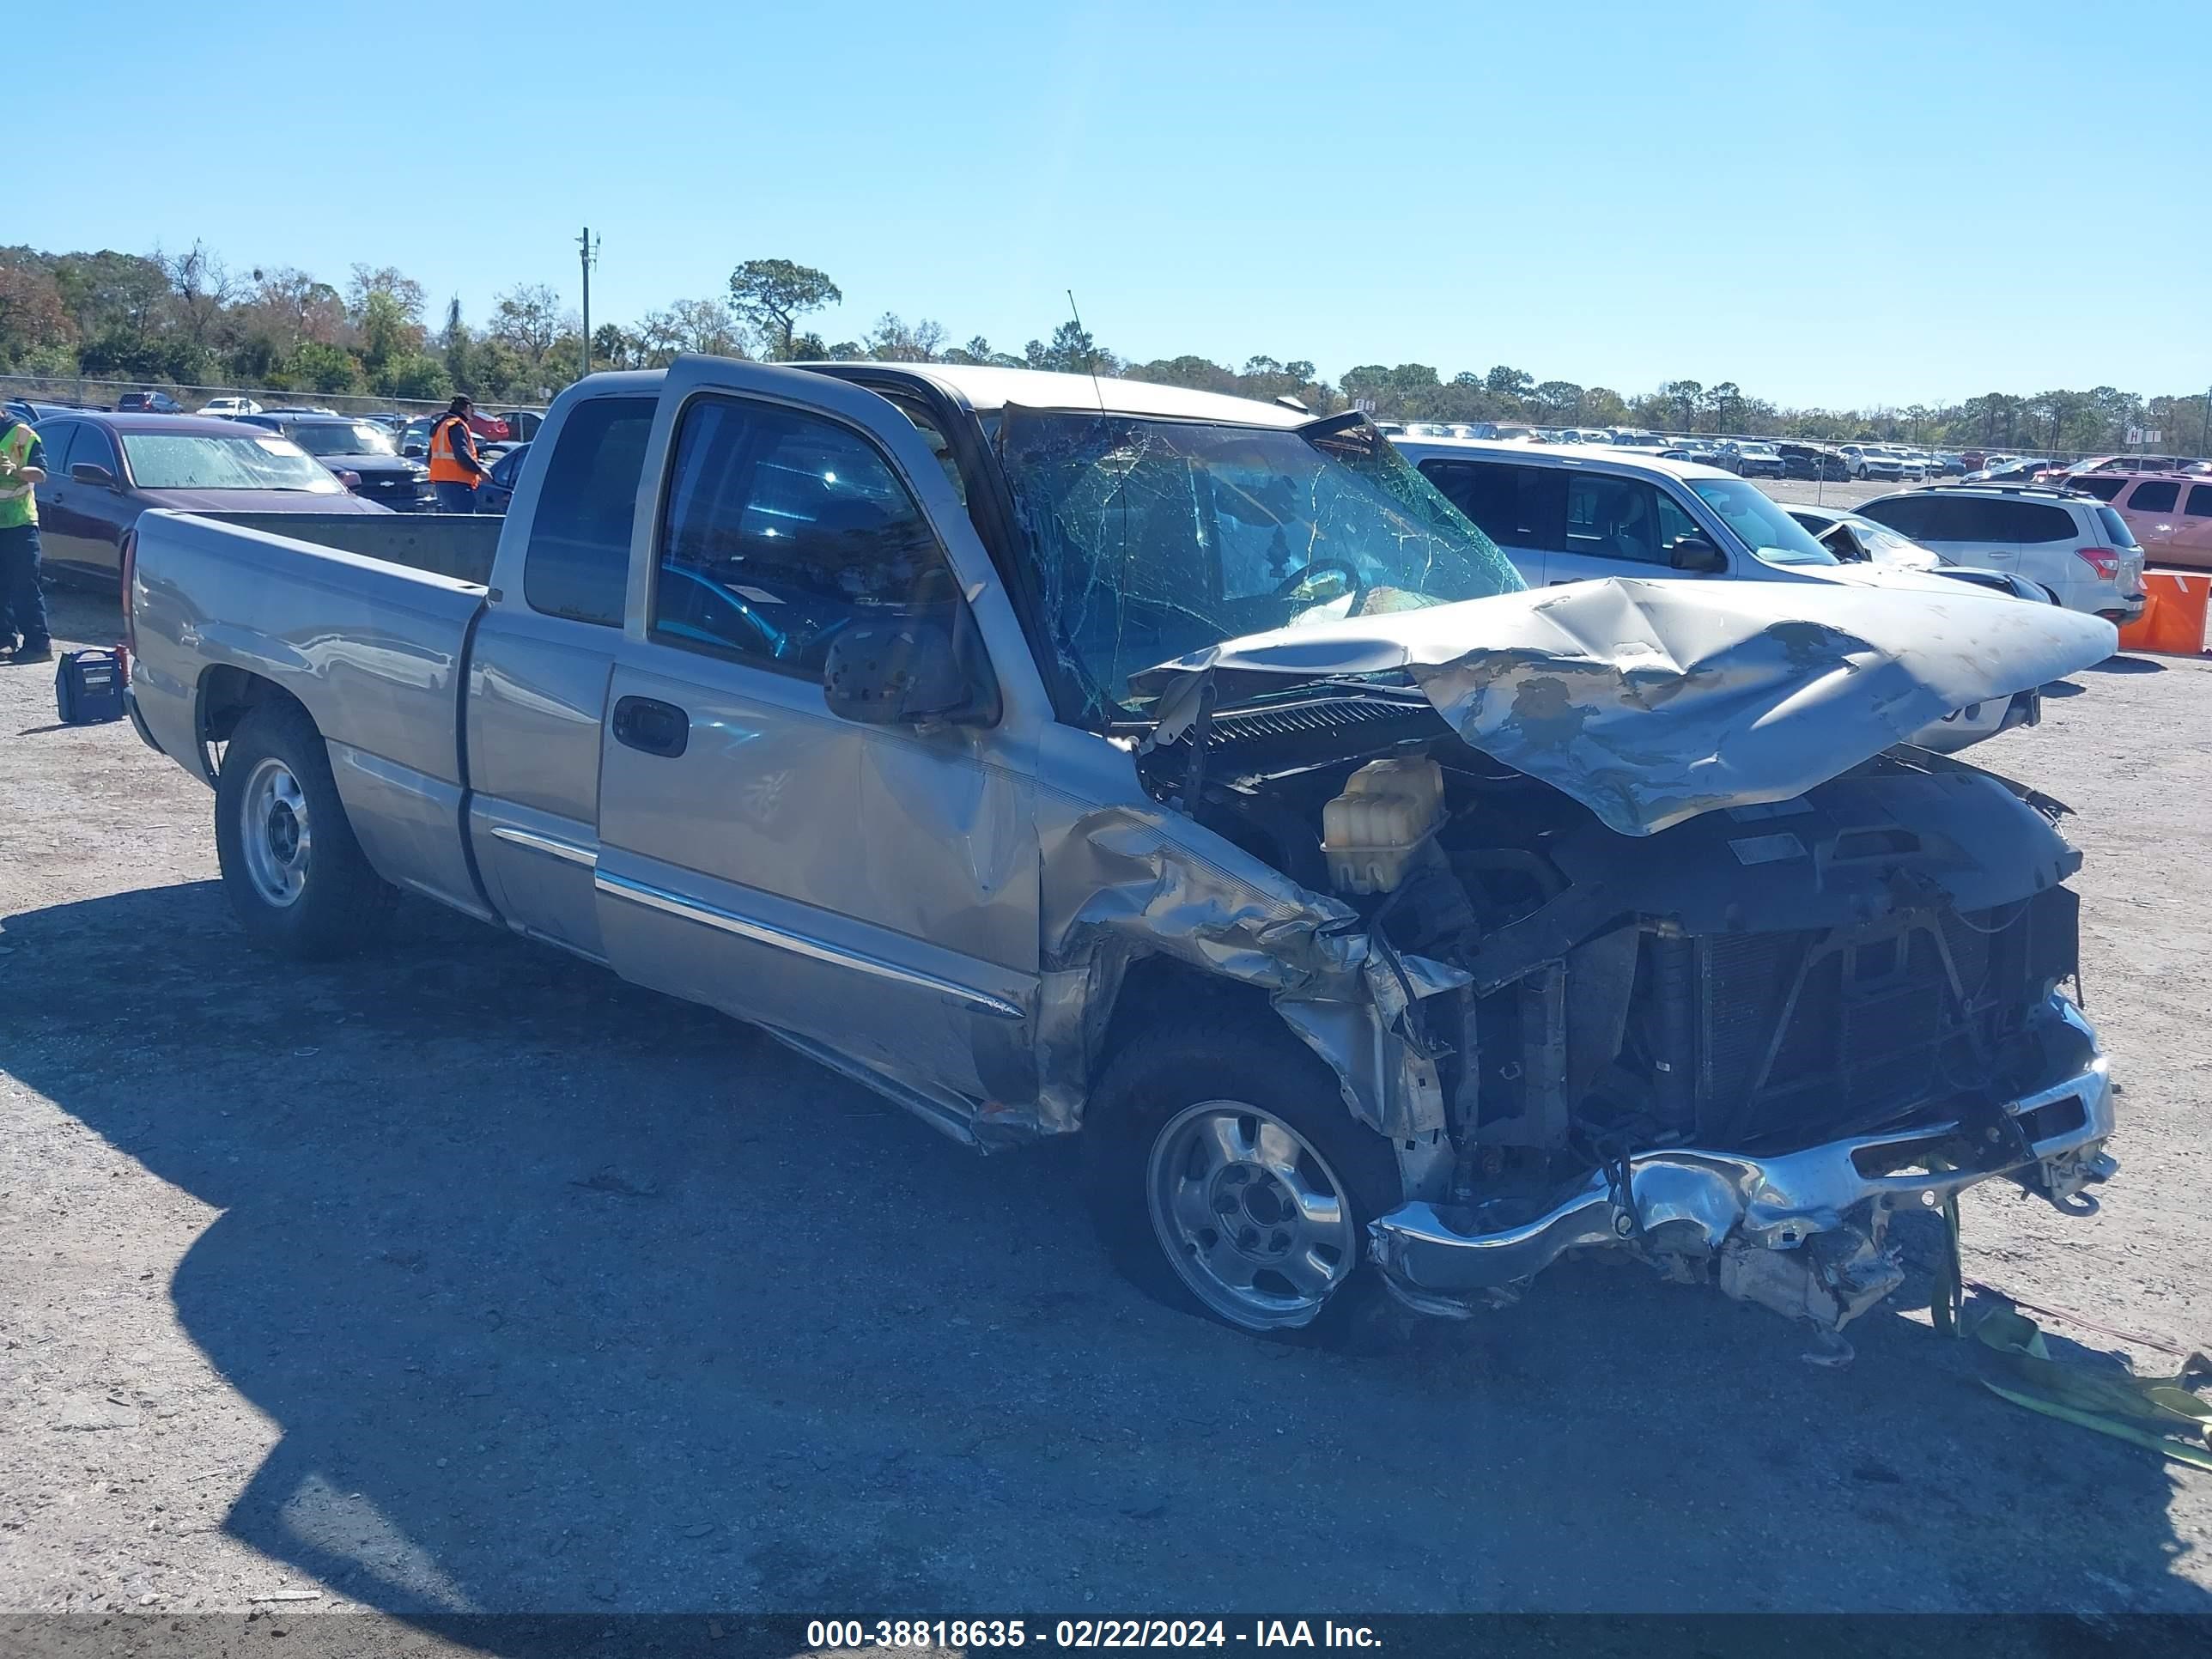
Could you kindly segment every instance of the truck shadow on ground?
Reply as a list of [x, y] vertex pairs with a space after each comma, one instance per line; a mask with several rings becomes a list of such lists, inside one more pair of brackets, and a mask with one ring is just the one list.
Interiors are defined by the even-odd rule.
[[400, 945], [307, 971], [250, 954], [210, 883], [60, 906], [15, 917], [0, 1065], [162, 1177], [221, 1211], [178, 1263], [171, 1286], [181, 1325], [225, 1381], [283, 1431], [226, 1516], [234, 1536], [362, 1603], [396, 1613], [754, 1609], [832, 1614], [1502, 1608], [2207, 1607], [2172, 1564], [2167, 1472], [2144, 1453], [2015, 1412], [1972, 1384], [1960, 1349], [1893, 1313], [1863, 1321], [1850, 1370], [1815, 1370], [1783, 1322], [1631, 1269], [1565, 1266], [1520, 1305], [1386, 1359], [1254, 1342], [1146, 1301], [1113, 1276], [1087, 1233], [1063, 1148], [982, 1160], [746, 1029], [461, 921], [410, 908]]

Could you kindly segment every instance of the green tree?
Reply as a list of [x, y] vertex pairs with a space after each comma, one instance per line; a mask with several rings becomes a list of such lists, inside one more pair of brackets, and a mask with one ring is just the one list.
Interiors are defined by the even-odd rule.
[[842, 293], [824, 272], [780, 258], [744, 261], [731, 273], [729, 307], [738, 318], [766, 337], [770, 358], [787, 361], [793, 358], [794, 325], [799, 317], [842, 301]]
[[641, 365], [663, 367], [680, 352], [743, 359], [748, 357], [746, 334], [726, 301], [714, 298], [676, 301], [664, 310], [647, 313], [640, 324], [637, 335]]
[[592, 349], [595, 362], [607, 368], [623, 369], [641, 366], [643, 362], [642, 343], [639, 337], [619, 325], [611, 322], [600, 325], [592, 333]]
[[361, 334], [363, 362], [373, 375], [392, 360], [419, 355], [423, 343], [423, 330], [408, 318], [399, 300], [388, 291], [378, 290], [368, 294], [357, 323]]
[[440, 337], [440, 346], [449, 380], [456, 392], [473, 394], [476, 386], [471, 353], [472, 343], [471, 333], [464, 322], [458, 295], [449, 299]]
[[52, 273], [39, 264], [0, 256], [0, 364], [11, 368], [41, 349], [66, 348], [75, 342], [76, 330]]
[[1022, 359], [994, 349], [985, 337], [979, 335], [969, 339], [964, 345], [946, 349], [943, 359], [946, 363], [1016, 368], [1023, 366]]
[[1658, 394], [1673, 418], [1665, 420], [1664, 423], [1686, 429], [1694, 428], [1698, 410], [1705, 395], [1705, 388], [1701, 383], [1688, 380], [1678, 380], [1664, 383], [1659, 387]]
[[1525, 371], [1504, 365], [1492, 367], [1483, 379], [1484, 390], [1503, 399], [1517, 400], [1526, 396], [1535, 384], [1534, 376]]
[[1585, 395], [1583, 388], [1576, 383], [1556, 380], [1543, 382], [1534, 386], [1530, 395], [1548, 418], [1561, 422], [1580, 419]]
[[1609, 387], [1592, 386], [1584, 395], [1580, 419], [1592, 423], [1611, 427], [1625, 424], [1628, 418], [1628, 404], [1619, 392]]
[[291, 386], [326, 393], [345, 393], [358, 390], [362, 383], [359, 366], [353, 356], [337, 345], [312, 340], [296, 348], [284, 366], [283, 377]]
[[896, 313], [885, 312], [866, 340], [866, 354], [878, 361], [921, 362], [938, 362], [945, 332], [940, 325], [923, 318], [909, 327]]
[[1048, 343], [1032, 339], [1024, 349], [1024, 361], [1030, 368], [1066, 373], [1112, 374], [1121, 365], [1109, 353], [1100, 350], [1091, 333], [1073, 319], [1057, 325]]
[[522, 284], [495, 297], [489, 336], [512, 349], [534, 372], [543, 364], [564, 331], [573, 333], [579, 325], [564, 314], [557, 292], [544, 284]]
[[418, 350], [389, 358], [372, 377], [372, 388], [382, 396], [407, 400], [431, 400], [448, 398], [455, 390], [445, 363], [437, 357]]
[[357, 325], [363, 325], [371, 301], [380, 295], [390, 301], [405, 322], [419, 325], [422, 321], [427, 299], [422, 285], [392, 267], [374, 267], [358, 263], [352, 265], [345, 298], [347, 312]]

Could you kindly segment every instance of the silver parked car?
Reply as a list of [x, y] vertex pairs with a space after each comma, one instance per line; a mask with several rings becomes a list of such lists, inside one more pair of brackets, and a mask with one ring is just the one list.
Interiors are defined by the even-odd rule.
[[1960, 587], [1938, 593], [1693, 581], [1632, 574], [1536, 589], [1366, 421], [1121, 380], [936, 365], [769, 366], [685, 356], [663, 373], [594, 375], [561, 394], [521, 468], [507, 517], [356, 520], [348, 553], [202, 516], [149, 514], [129, 586], [140, 733], [212, 787], [223, 884], [251, 939], [300, 956], [354, 948], [406, 890], [744, 1018], [980, 1149], [1082, 1131], [1089, 1199], [1115, 1258], [1158, 1291], [1253, 1333], [1331, 1329], [1390, 1305], [1465, 1315], [1577, 1249], [1613, 1249], [1834, 1331], [1901, 1281], [1888, 1218], [2000, 1176], [2063, 1205], [2112, 1172], [2106, 1061], [2075, 1003], [2077, 862], [2044, 797], [1898, 740], [1952, 708], [2039, 684], [2111, 652], [2109, 623]]

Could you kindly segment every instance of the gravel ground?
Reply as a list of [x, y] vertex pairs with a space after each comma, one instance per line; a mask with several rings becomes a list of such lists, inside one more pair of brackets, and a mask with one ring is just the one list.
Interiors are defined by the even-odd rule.
[[[1260, 1344], [1150, 1304], [1111, 1274], [1081, 1219], [1064, 1147], [984, 1161], [743, 1028], [442, 913], [410, 908], [402, 944], [356, 962], [301, 971], [250, 953], [218, 896], [207, 792], [118, 726], [58, 728], [46, 672], [0, 671], [0, 1611], [240, 1611], [268, 1594], [321, 1592], [286, 1613], [764, 1609], [830, 1613], [1486, 1609], [2212, 1609], [2212, 1479], [1998, 1401], [1913, 1306], [1868, 1316], [1850, 1369], [1816, 1369], [1783, 1321], [1623, 1267], [1565, 1266], [1516, 1307], [1380, 1360]], [[2120, 1175], [2087, 1220], [1985, 1188], [1965, 1203], [1969, 1274], [2007, 1291], [2188, 1348], [2212, 1314], [2197, 1270], [2212, 1254], [2201, 1152], [2212, 1063], [2203, 1012], [2212, 973], [2212, 664], [2121, 659], [2054, 689], [2045, 722], [1978, 753], [2080, 809], [2087, 994], [2124, 1081]], [[62, 630], [82, 641], [112, 634], [100, 605], [68, 603]]]

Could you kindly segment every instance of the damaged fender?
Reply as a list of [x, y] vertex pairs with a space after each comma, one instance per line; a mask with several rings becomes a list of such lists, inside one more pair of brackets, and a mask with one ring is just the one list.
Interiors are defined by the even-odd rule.
[[1087, 1056], [1096, 1054], [1129, 963], [1154, 953], [1262, 991], [1291, 1029], [1338, 1074], [1352, 1115], [1383, 1134], [1400, 1139], [1442, 1133], [1445, 1115], [1436, 1066], [1418, 1040], [1413, 1004], [1467, 982], [1465, 972], [1428, 958], [1400, 955], [1367, 933], [1357, 914], [1337, 899], [1311, 891], [1166, 807], [1121, 804], [1085, 813], [1048, 833], [1044, 880], [1042, 990], [1039, 1014], [1040, 1118], [1048, 1127], [1073, 1127], [1090, 1083]]

